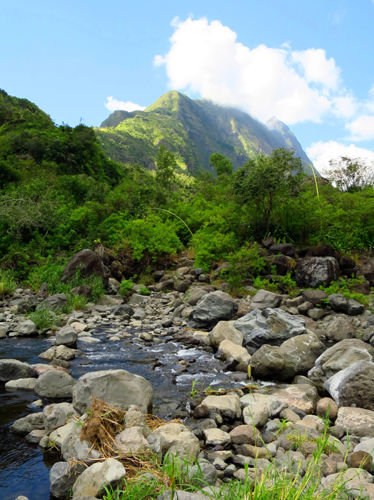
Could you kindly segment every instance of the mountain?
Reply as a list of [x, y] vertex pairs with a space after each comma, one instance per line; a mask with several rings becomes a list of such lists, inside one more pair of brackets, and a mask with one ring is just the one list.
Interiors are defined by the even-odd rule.
[[209, 156], [216, 151], [229, 158], [236, 168], [244, 164], [248, 158], [258, 153], [270, 154], [273, 149], [281, 147], [295, 150], [296, 155], [302, 159], [306, 173], [311, 173], [310, 161], [294, 135], [284, 123], [272, 118], [266, 125], [253, 118], [249, 114], [234, 108], [224, 107], [207, 100], [194, 100], [176, 91], [170, 91], [161, 97], [144, 111], [115, 111], [106, 119], [96, 131], [104, 150], [111, 159], [123, 163], [137, 163], [150, 168], [154, 166], [158, 150], [161, 143], [176, 154], [178, 164], [182, 169], [194, 174], [200, 170], [205, 171], [209, 170]]

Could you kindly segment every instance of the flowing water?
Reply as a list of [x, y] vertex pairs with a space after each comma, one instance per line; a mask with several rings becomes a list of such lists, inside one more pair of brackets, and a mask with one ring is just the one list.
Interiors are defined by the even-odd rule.
[[[90, 344], [78, 341], [78, 348], [84, 352], [73, 361], [70, 372], [74, 378], [78, 378], [86, 372], [107, 369], [124, 369], [142, 376], [151, 382], [154, 391], [153, 404], [153, 413], [164, 418], [172, 417], [177, 410], [184, 409], [193, 383], [197, 388], [210, 386], [214, 388], [232, 386], [234, 379], [240, 379], [240, 375], [223, 372], [224, 365], [210, 353], [198, 348], [189, 348], [169, 337], [164, 337], [157, 343], [145, 343], [135, 336], [115, 342], [107, 340], [107, 335], [115, 333], [115, 328], [104, 324], [92, 333], [103, 342]], [[31, 500], [40, 500], [49, 499], [49, 467], [61, 457], [50, 451], [44, 452], [36, 445], [28, 443], [25, 439], [10, 432], [9, 427], [13, 421], [26, 415], [33, 411], [41, 411], [33, 406], [33, 401], [38, 400], [37, 396], [30, 392], [5, 393], [4, 387], [0, 385], [0, 500], [13, 500], [19, 495], [23, 494]], [[40, 338], [11, 338], [0, 340], [0, 359], [12, 358], [31, 363], [40, 363], [38, 355], [51, 346], [51, 340]]]

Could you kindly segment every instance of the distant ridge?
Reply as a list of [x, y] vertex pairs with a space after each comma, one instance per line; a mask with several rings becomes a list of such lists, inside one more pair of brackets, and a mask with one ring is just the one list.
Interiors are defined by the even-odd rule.
[[176, 154], [179, 167], [194, 175], [199, 171], [210, 171], [209, 158], [212, 153], [217, 152], [229, 158], [236, 168], [242, 165], [252, 156], [258, 153], [270, 154], [272, 150], [281, 147], [294, 150], [301, 159], [307, 174], [311, 174], [310, 161], [295, 136], [287, 126], [274, 118], [265, 125], [244, 112], [234, 108], [224, 107], [207, 100], [194, 100], [176, 91], [170, 91], [162, 96], [144, 111], [115, 111], [95, 130], [104, 149], [110, 159], [124, 163], [137, 163], [150, 168], [154, 166], [158, 150], [161, 143]]

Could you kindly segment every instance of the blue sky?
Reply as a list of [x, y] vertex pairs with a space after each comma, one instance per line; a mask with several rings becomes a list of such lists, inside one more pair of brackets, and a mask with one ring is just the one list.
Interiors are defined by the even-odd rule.
[[318, 168], [328, 165], [329, 159], [343, 155], [359, 157], [368, 162], [374, 162], [374, 0], [284, 0], [180, 1], [74, 0], [55, 1], [47, 0], [3, 0], [0, 16], [0, 86], [10, 94], [30, 99], [50, 115], [56, 123], [99, 125], [115, 107], [130, 109], [134, 102], [138, 106], [148, 106], [169, 89], [177, 89], [194, 98], [209, 98], [219, 103], [239, 107], [263, 121], [275, 116], [289, 125]]

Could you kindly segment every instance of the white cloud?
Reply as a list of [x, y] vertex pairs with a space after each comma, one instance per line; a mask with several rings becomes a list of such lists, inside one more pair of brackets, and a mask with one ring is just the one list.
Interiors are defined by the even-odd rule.
[[112, 112], [118, 110], [122, 110], [130, 112], [132, 111], [139, 110], [143, 110], [146, 108], [143, 106], [141, 106], [137, 104], [130, 101], [121, 101], [116, 99], [111, 96], [108, 96], [105, 105], [108, 110]]
[[329, 162], [331, 161], [338, 160], [342, 157], [346, 157], [359, 160], [362, 163], [366, 165], [372, 165], [374, 171], [374, 151], [358, 147], [353, 144], [347, 145], [334, 141], [329, 141], [327, 142], [318, 142], [313, 144], [308, 148], [306, 148], [306, 153], [312, 161], [316, 169], [323, 175], [327, 173], [331, 168]]
[[362, 115], [346, 125], [346, 127], [349, 131], [351, 135], [351, 139], [355, 141], [370, 140], [374, 139], [374, 115]]
[[171, 89], [188, 89], [221, 104], [238, 107], [265, 121], [274, 116], [290, 124], [306, 121], [319, 122], [328, 112], [336, 116], [349, 117], [354, 113], [354, 100], [341, 85], [340, 71], [333, 58], [327, 58], [324, 49], [308, 49], [304, 51], [292, 51], [288, 44], [283, 44], [281, 48], [272, 48], [262, 44], [252, 49], [237, 41], [237, 34], [219, 21], [210, 22], [205, 18], [194, 20], [190, 18], [184, 21], [173, 20], [174, 32], [170, 40], [172, 45], [166, 55], [157, 55], [153, 61], [156, 66], [165, 65]]

